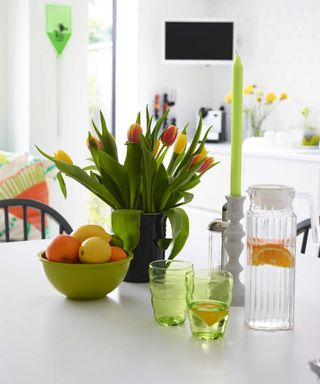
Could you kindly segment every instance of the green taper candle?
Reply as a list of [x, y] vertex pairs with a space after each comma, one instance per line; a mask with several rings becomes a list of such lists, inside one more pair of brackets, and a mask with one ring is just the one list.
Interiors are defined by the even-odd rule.
[[231, 142], [231, 171], [230, 194], [232, 196], [241, 196], [241, 181], [242, 147], [242, 106], [243, 72], [243, 67], [240, 58], [237, 54], [233, 66], [233, 73], [232, 96], [232, 119]]

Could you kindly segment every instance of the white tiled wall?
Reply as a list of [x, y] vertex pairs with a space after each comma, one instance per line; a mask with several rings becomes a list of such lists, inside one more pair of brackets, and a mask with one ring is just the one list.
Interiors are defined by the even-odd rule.
[[[244, 80], [245, 84], [255, 83], [264, 87], [265, 91], [272, 91], [276, 93], [285, 92], [289, 93], [289, 99], [281, 104], [269, 118], [266, 122], [266, 129], [284, 129], [301, 124], [301, 117], [299, 113], [306, 105], [312, 109], [312, 122], [320, 127], [320, 4], [319, 0], [240, 0], [216, 0], [211, 2], [211, 8], [208, 13], [212, 18], [233, 18], [236, 23], [236, 31], [238, 36], [237, 47], [244, 65]], [[230, 90], [231, 82], [231, 68], [217, 68], [212, 70], [212, 86], [215, 90], [213, 94], [215, 103], [219, 103], [226, 92]]]

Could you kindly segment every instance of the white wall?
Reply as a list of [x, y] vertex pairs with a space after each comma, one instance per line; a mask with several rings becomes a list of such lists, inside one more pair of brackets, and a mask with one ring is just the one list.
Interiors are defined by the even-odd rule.
[[[85, 141], [88, 127], [87, 99], [88, 55], [88, 18], [87, 13], [88, 4], [87, 0], [71, 0], [67, 2], [72, 6], [73, 34], [66, 47], [59, 65], [59, 76], [57, 72], [58, 60], [54, 49], [46, 34], [45, 15], [45, 0], [12, 0], [5, 2], [1, 0], [1, 7], [7, 6], [5, 12], [0, 15], [11, 22], [4, 31], [10, 39], [2, 54], [9, 59], [7, 68], [1, 67], [1, 84], [7, 79], [8, 90], [8, 121], [11, 149], [15, 151], [29, 151], [37, 154], [34, 144], [39, 145], [51, 153], [59, 147], [74, 153], [74, 159], [78, 161], [86, 155]], [[57, 89], [59, 83], [61, 125], [59, 136], [57, 130]], [[55, 3], [65, 3], [63, 0]]]
[[116, 70], [116, 124], [117, 130], [116, 134], [117, 138], [119, 152], [124, 153], [125, 148], [124, 144], [126, 140], [126, 132], [131, 123], [135, 120], [138, 107], [138, 91], [139, 87], [138, 82], [138, 0], [117, 0], [117, 15]]
[[0, 50], [1, 54], [0, 67], [0, 150], [6, 150], [8, 145], [7, 140], [7, 63], [6, 55], [7, 49], [7, 19], [6, 15], [7, 11], [7, 4], [5, 0], [0, 0]]
[[[227, 1], [215, 0], [186, 1], [182, 0], [163, 0], [160, 5], [156, 0], [139, 0], [138, 59], [137, 91], [132, 93], [137, 99], [138, 107], [143, 110], [146, 103], [152, 104], [154, 93], [177, 89], [177, 104], [178, 126], [187, 121], [194, 122], [196, 112], [200, 106], [218, 107], [224, 103], [224, 96], [231, 90], [232, 70], [231, 66], [217, 66], [209, 67], [164, 65], [160, 63], [161, 41], [161, 20], [168, 18], [228, 18], [236, 20], [237, 46], [244, 65], [244, 84], [254, 83], [263, 87], [266, 92], [272, 91], [276, 93], [285, 92], [289, 93], [289, 99], [277, 106], [266, 122], [266, 129], [281, 130], [301, 124], [300, 112], [306, 105], [312, 109], [311, 122], [320, 126], [320, 106], [318, 102], [320, 91], [320, 78], [318, 74], [320, 63], [320, 54], [317, 47], [320, 37], [320, 3], [316, 0], [267, 0], [231, 0]], [[227, 111], [229, 115], [229, 105]]]
[[[88, 0], [69, 0], [68, 4], [72, 5], [72, 35], [66, 46], [59, 63], [54, 49], [46, 34], [45, 15], [45, 8], [46, 0], [30, 0], [30, 54], [30, 69], [29, 73], [30, 83], [29, 91], [30, 105], [30, 152], [37, 154], [35, 143], [47, 152], [52, 153], [58, 149], [66, 150], [77, 164], [83, 164], [88, 154], [85, 143], [88, 129], [88, 97], [87, 90], [88, 68]], [[76, 226], [87, 221], [87, 198], [88, 192], [79, 184], [65, 177], [67, 183], [69, 195], [67, 201], [63, 199], [58, 187], [54, 199], [53, 206], [59, 207], [60, 211], [68, 218], [72, 226]], [[58, 88], [60, 100], [59, 110], [60, 114], [60, 135], [57, 131], [58, 118], [57, 113], [57, 92]], [[65, 1], [55, 1], [55, 3], [65, 4]], [[57, 66], [59, 66], [59, 76], [57, 72]]]
[[[266, 129], [286, 129], [302, 122], [299, 113], [307, 104], [314, 113], [313, 120], [320, 128], [320, 106], [319, 102], [320, 90], [320, 78], [319, 74], [320, 60], [319, 44], [320, 36], [320, 3], [316, 0], [268, 0], [247, 0], [243, 1], [233, 0], [225, 1], [213, 0], [209, 10], [212, 17], [218, 17], [233, 18], [236, 22], [236, 27], [239, 38], [238, 47], [244, 66], [244, 84], [254, 83], [263, 86], [266, 91], [272, 91], [278, 94], [283, 91], [289, 93], [289, 99], [277, 108], [270, 116], [266, 122]], [[222, 100], [225, 93], [230, 90], [231, 71], [226, 69], [220, 78], [216, 79], [214, 98], [215, 102]]]
[[[57, 86], [58, 82], [56, 53], [46, 34], [45, 11], [46, 0], [0, 0], [0, 22], [2, 17], [10, 21], [5, 29], [0, 23], [0, 32], [5, 31], [8, 37], [6, 50], [2, 51], [4, 57], [8, 58], [8, 67], [0, 67], [0, 82], [7, 81], [7, 95], [8, 101], [7, 108], [8, 132], [9, 149], [17, 152], [30, 152], [40, 156], [35, 148], [36, 144], [51, 155], [56, 149], [63, 149], [68, 152], [76, 164], [83, 164], [88, 152], [85, 144], [88, 128], [88, 96], [87, 92], [88, 76], [88, 0], [70, 0], [66, 2], [72, 6], [72, 35], [60, 60], [60, 87], [59, 91], [60, 101], [60, 135], [57, 131]], [[79, 184], [66, 179], [69, 192], [68, 200], [64, 201], [57, 185], [54, 192], [52, 205], [64, 214], [73, 226], [86, 222], [87, 216], [87, 191]], [[0, 92], [0, 100], [3, 100], [3, 91]], [[5, 131], [1, 128], [1, 135], [5, 135]], [[65, 4], [64, 0], [54, 2]], [[4, 6], [8, 6], [3, 14]], [[0, 49], [4, 43], [0, 42]]]
[[[66, 46], [61, 59], [57, 59], [56, 52], [46, 34], [45, 15], [45, 0], [30, 0], [30, 95], [30, 150], [34, 152], [34, 143], [51, 152], [60, 147], [73, 154], [76, 161], [82, 160], [86, 154], [85, 142], [88, 126], [87, 80], [88, 76], [88, 31], [87, 0], [79, 0], [67, 1], [72, 7], [72, 35]], [[60, 135], [58, 135], [57, 128], [58, 119], [57, 112], [57, 91], [59, 91], [60, 103]], [[56, 1], [55, 3], [64, 3], [64, 1]]]
[[7, 10], [5, 16], [10, 22], [7, 23], [7, 35], [8, 39], [7, 44], [7, 88], [7, 121], [8, 125], [7, 130], [8, 134], [7, 138], [10, 150], [18, 152], [28, 152], [29, 148], [29, 81], [29, 56], [30, 52], [29, 37], [29, 1], [21, 0], [7, 1]]
[[221, 69], [217, 67], [163, 64], [161, 63], [162, 25], [162, 21], [167, 19], [200, 18], [207, 18], [212, 16], [210, 13], [212, 0], [200, 0], [196, 1], [192, 0], [164, 0], [160, 2], [153, 0], [139, 0], [138, 61], [138, 86], [137, 90], [138, 98], [138, 107], [143, 111], [147, 103], [152, 107], [155, 94], [177, 90], [175, 111], [177, 116], [177, 123], [179, 127], [190, 121], [191, 127], [195, 125], [197, 113], [200, 107], [205, 106], [218, 108], [221, 104], [221, 100], [217, 105], [213, 104], [215, 89], [215, 79], [219, 76]]

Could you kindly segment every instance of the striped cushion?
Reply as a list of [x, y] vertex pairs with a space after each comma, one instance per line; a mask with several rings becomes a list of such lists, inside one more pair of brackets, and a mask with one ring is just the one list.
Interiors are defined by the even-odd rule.
[[[49, 205], [49, 189], [50, 181], [55, 177], [55, 166], [50, 162], [46, 160], [40, 160], [29, 154], [16, 154], [0, 151], [0, 199], [17, 198], [28, 198], [38, 200]], [[9, 209], [10, 238], [16, 240], [23, 240], [22, 209], [17, 207]], [[41, 238], [40, 227], [40, 213], [36, 210], [28, 209], [28, 238], [31, 239]], [[5, 239], [5, 230], [3, 210], [0, 210], [0, 241]]]

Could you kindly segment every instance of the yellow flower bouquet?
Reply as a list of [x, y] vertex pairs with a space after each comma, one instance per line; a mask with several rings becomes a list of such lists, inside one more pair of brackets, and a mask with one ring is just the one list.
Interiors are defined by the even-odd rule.
[[[246, 103], [244, 106], [244, 111], [247, 121], [249, 128], [249, 135], [252, 136], [259, 137], [263, 136], [264, 131], [263, 127], [263, 123], [278, 103], [279, 103], [288, 98], [288, 96], [286, 93], [282, 93], [278, 96], [271, 92], [267, 93], [263, 93], [262, 89], [253, 84], [248, 86], [244, 88], [244, 94], [246, 97]], [[232, 103], [232, 94], [230, 93], [225, 96], [225, 101], [230, 104]]]

